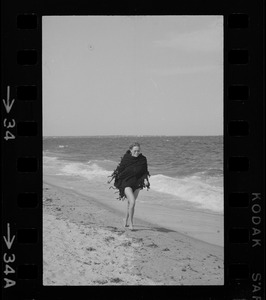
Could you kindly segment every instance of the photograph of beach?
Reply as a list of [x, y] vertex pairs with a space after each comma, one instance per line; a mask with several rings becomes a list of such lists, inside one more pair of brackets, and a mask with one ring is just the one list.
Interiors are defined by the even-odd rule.
[[[170, 285], [224, 285], [224, 184], [223, 161], [223, 18], [219, 16], [47, 16], [43, 18], [43, 286]], [[139, 191], [134, 200], [134, 229], [124, 224], [130, 200], [125, 187], [125, 198], [119, 198], [119, 191], [109, 179], [125, 154], [132, 155], [135, 148], [139, 151], [133, 160], [145, 155], [147, 162], [149, 187], [137, 181], [138, 186], [132, 186], [132, 192], [139, 187]]]

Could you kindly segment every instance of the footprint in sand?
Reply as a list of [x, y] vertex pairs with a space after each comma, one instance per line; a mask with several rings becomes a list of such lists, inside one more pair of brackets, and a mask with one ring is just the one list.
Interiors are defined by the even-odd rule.
[[96, 251], [96, 249], [92, 247], [89, 247], [85, 249], [88, 251]]
[[147, 245], [147, 247], [155, 248], [159, 248], [157, 247], [159, 246], [154, 243]]
[[114, 283], [118, 283], [123, 282], [123, 280], [119, 278], [112, 278], [111, 277], [110, 282]]
[[170, 251], [170, 249], [169, 248], [166, 248], [162, 249], [162, 251]]
[[124, 242], [120, 245], [126, 247], [127, 247], [131, 246], [131, 242], [129, 240], [128, 242]]
[[93, 283], [100, 284], [106, 284], [109, 282], [106, 280], [96, 280], [94, 281], [93, 282]]
[[133, 237], [132, 239], [134, 242], [141, 243], [143, 242], [143, 238], [135, 238]]
[[110, 236], [108, 238], [107, 236], [104, 240], [107, 242], [113, 241], [116, 239], [114, 237]]

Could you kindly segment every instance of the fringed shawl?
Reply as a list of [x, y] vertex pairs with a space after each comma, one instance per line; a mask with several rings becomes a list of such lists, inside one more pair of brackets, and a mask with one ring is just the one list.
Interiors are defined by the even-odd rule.
[[[122, 158], [116, 169], [114, 171], [109, 177], [112, 177], [107, 183], [111, 183], [114, 178], [114, 185], [109, 188], [118, 189], [119, 195], [118, 200], [124, 200], [125, 196], [124, 190], [126, 186], [126, 182], [134, 177], [136, 180], [136, 188], [145, 188], [149, 189], [150, 185], [148, 179], [149, 174], [147, 165], [147, 161], [146, 157], [141, 154], [137, 157], [132, 156], [129, 149]], [[145, 185], [144, 180], [147, 179], [148, 183], [149, 184]]]

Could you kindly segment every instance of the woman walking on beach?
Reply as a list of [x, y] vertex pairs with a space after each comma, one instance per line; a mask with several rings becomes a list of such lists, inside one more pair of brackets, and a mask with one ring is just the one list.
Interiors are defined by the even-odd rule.
[[149, 175], [146, 157], [140, 153], [140, 143], [133, 143], [129, 148], [122, 158], [120, 163], [110, 177], [112, 177], [108, 184], [114, 179], [114, 187], [119, 190], [119, 200], [124, 200], [126, 197], [128, 201], [126, 217], [124, 226], [130, 228], [128, 229], [133, 230], [133, 219], [136, 201], [140, 190], [145, 187], [149, 190], [150, 184], [148, 178]]

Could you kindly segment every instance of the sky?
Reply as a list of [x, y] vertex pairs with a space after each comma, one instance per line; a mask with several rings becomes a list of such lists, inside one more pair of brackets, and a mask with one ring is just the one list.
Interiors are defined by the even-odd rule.
[[112, 135], [223, 135], [223, 16], [44, 16], [43, 21], [43, 132], [43, 136], [79, 136]]

